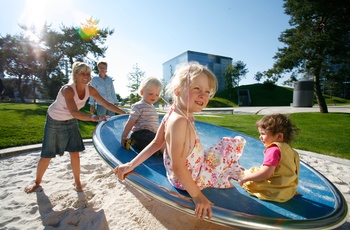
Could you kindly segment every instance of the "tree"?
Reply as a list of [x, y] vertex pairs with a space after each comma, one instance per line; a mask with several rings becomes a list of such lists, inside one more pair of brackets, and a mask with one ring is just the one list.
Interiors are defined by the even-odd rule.
[[166, 96], [167, 91], [166, 93], [167, 89], [167, 85], [168, 83], [163, 77], [161, 80], [162, 86], [161, 97], [166, 100], [166, 99], [167, 94]]
[[259, 71], [255, 74], [254, 79], [255, 80], [258, 82], [260, 82], [264, 75], [264, 74]]
[[129, 100], [130, 104], [131, 105], [138, 101], [140, 100], [137, 98], [137, 96], [139, 94], [134, 95], [136, 94], [131, 93], [129, 96]]
[[104, 45], [108, 36], [113, 35], [114, 31], [107, 28], [98, 28], [99, 20], [91, 18], [82, 23], [80, 27], [67, 27], [63, 25], [61, 27], [63, 39], [62, 49], [70, 64], [70, 67], [76, 60], [84, 61], [92, 66], [96, 66], [96, 61], [94, 61], [100, 57], [103, 57], [107, 49]]
[[35, 55], [41, 52], [37, 49], [38, 47], [33, 44], [28, 36], [25, 36], [23, 33], [15, 36], [8, 35], [0, 39], [1, 49], [1, 59], [4, 60], [4, 68], [7, 74], [13, 76], [17, 76], [16, 86], [17, 92], [18, 90], [20, 100], [24, 103], [25, 96], [29, 96], [33, 91], [30, 87], [31, 84], [36, 85], [37, 79], [34, 77], [38, 70], [39, 66], [38, 60]]
[[161, 106], [162, 104], [163, 110], [165, 106], [168, 102], [168, 100], [166, 98], [166, 90], [167, 82], [163, 77], [161, 80], [162, 86], [162, 88], [159, 99], [158, 101]]
[[130, 100], [132, 100], [131, 102], [133, 103], [140, 100], [140, 96], [138, 94], [138, 90], [141, 83], [145, 75], [145, 72], [141, 71], [137, 63], [133, 66], [133, 71], [128, 74], [128, 80], [129, 82], [127, 86], [130, 90], [133, 95], [133, 97], [132, 98], [130, 94]]
[[279, 48], [274, 58], [276, 61], [271, 69], [267, 71], [268, 77], [276, 77], [280, 78], [281, 74], [295, 71], [306, 76], [311, 76], [314, 80], [314, 89], [321, 113], [328, 113], [328, 108], [322, 93], [321, 86], [321, 81], [344, 81], [345, 77], [349, 76], [350, 58], [350, 1], [346, 0], [335, 0], [331, 1], [327, 0], [310, 1], [306, 0], [284, 0], [285, 13], [291, 16], [289, 23], [292, 28], [286, 30], [279, 36], [279, 41], [285, 44], [285, 47]]
[[68, 76], [63, 72], [66, 72], [67, 63], [65, 58], [65, 54], [62, 46], [64, 38], [62, 34], [52, 29], [51, 26], [45, 23], [42, 28], [38, 28], [32, 27], [30, 28], [22, 27], [25, 31], [30, 31], [36, 36], [37, 40], [37, 44], [42, 50], [40, 57], [41, 64], [37, 75], [40, 79], [43, 86], [43, 93], [45, 97], [50, 98], [55, 98], [58, 92], [62, 85], [68, 83]]
[[116, 96], [119, 103], [122, 102], [123, 99], [122, 98], [120, 95], [120, 94], [117, 93]]
[[248, 70], [246, 68], [246, 64], [243, 63], [245, 62], [239, 61], [236, 62], [230, 65], [228, 65], [223, 75], [224, 75], [225, 81], [225, 85], [226, 89], [230, 90], [235, 87], [238, 86], [242, 76], [243, 78], [248, 72]]
[[0, 71], [4, 71], [7, 74], [18, 79], [16, 88], [22, 101], [24, 102], [24, 97], [36, 97], [35, 88], [50, 98], [54, 98], [62, 85], [68, 82], [68, 70], [75, 61], [84, 61], [88, 63], [92, 66], [96, 66], [96, 59], [103, 57], [107, 49], [104, 45], [108, 36], [115, 32], [106, 28], [98, 28], [98, 21], [90, 18], [79, 27], [66, 27], [61, 24], [61, 31], [52, 30], [50, 25], [45, 24], [41, 29], [34, 26], [29, 27], [25, 26], [20, 26], [23, 31], [18, 35], [8, 35], [5, 37], [0, 37], [0, 59], [2, 64]]
[[293, 86], [295, 82], [296, 83], [298, 81], [298, 77], [296, 72], [292, 72], [289, 79], [283, 82], [283, 85]]
[[223, 75], [225, 80], [225, 89], [230, 90], [233, 88], [233, 77], [232, 77], [234, 73], [234, 69], [232, 64], [231, 64], [227, 66]]

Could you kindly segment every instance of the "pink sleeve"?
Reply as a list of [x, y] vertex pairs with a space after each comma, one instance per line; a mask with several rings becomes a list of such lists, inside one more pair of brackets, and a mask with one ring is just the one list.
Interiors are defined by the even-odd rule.
[[265, 150], [265, 154], [264, 158], [263, 165], [272, 166], [273, 166], [277, 167], [279, 163], [281, 157], [281, 153], [279, 148], [278, 147], [274, 145]]

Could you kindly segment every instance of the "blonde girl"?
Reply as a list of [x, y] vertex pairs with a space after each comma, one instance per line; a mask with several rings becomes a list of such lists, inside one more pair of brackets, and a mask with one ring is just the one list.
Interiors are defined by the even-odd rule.
[[195, 127], [193, 114], [202, 110], [208, 104], [209, 99], [213, 97], [217, 89], [217, 81], [215, 76], [210, 70], [196, 62], [191, 62], [178, 67], [172, 80], [167, 90], [173, 94], [174, 99], [174, 103], [167, 115], [165, 115], [154, 139], [141, 153], [130, 162], [119, 166], [114, 171], [119, 179], [123, 180], [127, 174], [161, 148], [165, 143], [165, 148], [163, 157], [168, 179], [171, 184], [176, 188], [186, 190], [192, 198], [195, 205], [195, 216], [198, 218], [212, 217], [211, 203], [200, 190], [206, 187], [228, 188], [233, 186], [228, 179], [234, 177], [236, 180], [241, 172], [238, 163], [238, 159], [242, 153], [245, 140], [241, 137], [220, 139], [218, 143], [205, 152], [202, 146]]

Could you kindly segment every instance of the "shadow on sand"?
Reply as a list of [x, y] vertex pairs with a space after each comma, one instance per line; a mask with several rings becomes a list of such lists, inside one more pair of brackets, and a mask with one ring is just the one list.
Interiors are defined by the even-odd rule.
[[35, 190], [37, 197], [37, 202], [39, 207], [39, 211], [44, 229], [50, 229], [54, 228], [65, 229], [109, 229], [107, 221], [105, 215], [104, 210], [100, 210], [96, 212], [92, 207], [88, 207], [86, 196], [84, 192], [77, 192], [77, 201], [73, 206], [79, 207], [77, 209], [73, 208], [66, 208], [62, 210], [54, 210], [51, 202], [49, 198], [45, 193], [42, 188], [43, 187], [39, 187]]

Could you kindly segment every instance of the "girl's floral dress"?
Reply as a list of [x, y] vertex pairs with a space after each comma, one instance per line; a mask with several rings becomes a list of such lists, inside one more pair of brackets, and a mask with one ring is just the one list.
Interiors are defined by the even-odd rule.
[[[190, 121], [190, 123], [195, 132], [195, 144], [193, 149], [187, 157], [186, 161], [186, 165], [191, 174], [193, 179], [199, 188], [202, 189], [207, 187], [220, 188], [229, 188], [234, 186], [230, 183], [229, 178], [240, 179], [244, 168], [239, 165], [238, 161], [243, 152], [243, 149], [246, 142], [244, 138], [240, 136], [237, 136], [233, 138], [229, 137], [224, 137], [206, 151], [203, 148], [198, 137], [198, 134], [194, 125], [194, 121]], [[163, 156], [168, 180], [175, 188], [185, 190], [183, 186], [173, 172], [172, 162], [166, 149]], [[171, 110], [168, 115], [163, 120], [164, 123], [172, 112]]]

